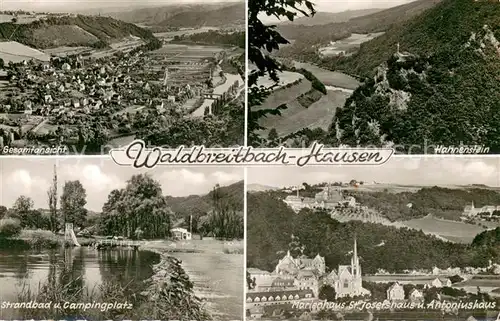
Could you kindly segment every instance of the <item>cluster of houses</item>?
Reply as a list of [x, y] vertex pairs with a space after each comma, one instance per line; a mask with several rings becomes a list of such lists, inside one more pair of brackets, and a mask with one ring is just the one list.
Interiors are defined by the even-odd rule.
[[[337, 269], [327, 272], [324, 258], [318, 254], [313, 258], [303, 256], [293, 257], [288, 250], [284, 257], [279, 260], [274, 270], [270, 272], [254, 268], [247, 268], [247, 275], [251, 287], [246, 293], [246, 308], [251, 319], [260, 318], [265, 315], [271, 314], [278, 317], [283, 315], [284, 311], [292, 311], [294, 302], [311, 303], [319, 301], [319, 291], [324, 286], [329, 286], [335, 290], [335, 301], [347, 298], [363, 298], [370, 301], [373, 292], [363, 287], [363, 277], [357, 249], [357, 243], [355, 239], [354, 242], [350, 264], [344, 265], [339, 265]], [[398, 275], [389, 275], [383, 282], [376, 282], [386, 285], [386, 295], [385, 300], [391, 302], [411, 302], [417, 304], [423, 302], [426, 289], [437, 289], [453, 286], [449, 278], [436, 276], [434, 279], [424, 278], [413, 279], [405, 278], [398, 280]], [[408, 291], [404, 291], [407, 284], [413, 284]]]
[[[134, 54], [125, 54], [120, 57], [116, 56], [110, 56], [98, 59], [90, 59], [80, 56], [69, 58], [60, 58], [56, 57], [47, 62], [24, 61], [16, 64], [9, 64], [5, 66], [9, 74], [9, 84], [6, 88], [6, 93], [11, 91], [11, 95], [4, 95], [0, 99], [0, 113], [21, 113], [43, 117], [53, 125], [71, 125], [76, 123], [78, 118], [88, 122], [94, 117], [102, 117], [103, 114], [119, 117], [132, 107], [136, 107], [132, 112], [155, 109], [161, 114], [171, 109], [182, 112], [182, 104], [193, 97], [199, 97], [206, 86], [202, 83], [184, 84], [177, 86], [172, 86], [169, 78], [168, 71], [151, 72], [153, 63], [148, 55], [139, 52]], [[117, 119], [117, 125], [123, 123], [122, 119]], [[7, 126], [15, 126], [7, 122]], [[30, 122], [28, 117], [25, 122]]]
[[257, 317], [262, 315], [263, 307], [268, 306], [279, 306], [288, 305], [296, 301], [313, 301], [318, 299], [320, 288], [324, 285], [328, 285], [334, 288], [337, 298], [347, 297], [370, 296], [370, 291], [363, 288], [361, 266], [359, 260], [356, 241], [355, 241], [350, 265], [339, 265], [337, 269], [327, 273], [324, 256], [316, 255], [313, 259], [303, 256], [294, 258], [289, 251], [278, 263], [273, 272], [269, 272], [252, 268], [247, 269], [248, 274], [253, 283], [254, 287], [246, 293], [246, 307], [250, 312], [251, 316]]
[[450, 279], [446, 278], [442, 279], [436, 276], [436, 278], [427, 283], [424, 284], [423, 289], [413, 288], [406, 294], [404, 287], [404, 282], [397, 281], [390, 286], [389, 287], [386, 292], [388, 301], [395, 302], [407, 301], [415, 303], [420, 303], [424, 301], [424, 289], [436, 288], [451, 287], [452, 283]]
[[300, 196], [300, 187], [296, 187], [296, 195], [289, 195], [283, 201], [295, 211], [297, 212], [304, 208], [315, 209], [313, 208], [318, 208], [334, 210], [336, 208], [345, 206], [355, 208], [360, 206], [356, 201], [355, 197], [349, 196], [345, 197], [339, 187], [335, 187], [331, 185], [327, 185], [322, 191], [316, 194], [314, 198], [310, 197], [304, 197]]
[[473, 201], [472, 200], [471, 205], [464, 206], [463, 216], [461, 216], [465, 219], [475, 218], [486, 219], [491, 219], [497, 217], [500, 219], [500, 206], [488, 205], [482, 207], [476, 208]]

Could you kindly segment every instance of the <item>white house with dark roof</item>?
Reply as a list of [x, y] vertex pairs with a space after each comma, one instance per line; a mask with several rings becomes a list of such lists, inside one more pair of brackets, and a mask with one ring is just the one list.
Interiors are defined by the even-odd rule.
[[420, 303], [424, 301], [424, 297], [423, 292], [415, 288], [416, 289], [411, 290], [408, 297], [411, 302], [416, 303]]
[[403, 301], [405, 298], [405, 293], [403, 285], [399, 284], [399, 282], [394, 282], [387, 290], [387, 300], [392, 301]]

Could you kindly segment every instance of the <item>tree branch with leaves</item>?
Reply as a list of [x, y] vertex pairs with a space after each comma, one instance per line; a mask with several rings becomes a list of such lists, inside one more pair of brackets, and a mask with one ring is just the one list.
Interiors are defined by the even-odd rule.
[[286, 109], [286, 105], [281, 105], [275, 108], [265, 109], [256, 108], [262, 104], [272, 91], [268, 88], [262, 87], [258, 87], [257, 84], [259, 78], [268, 76], [277, 83], [279, 82], [278, 72], [281, 71], [280, 64], [271, 56], [271, 52], [279, 50], [280, 46], [288, 44], [290, 42], [282, 36], [276, 28], [276, 25], [267, 25], [261, 21], [260, 16], [265, 15], [276, 18], [280, 20], [285, 19], [292, 21], [298, 16], [313, 16], [315, 13], [314, 4], [308, 0], [250, 0], [248, 6], [248, 52], [249, 62], [257, 68], [248, 72], [248, 86], [249, 90], [248, 95], [248, 144], [253, 146], [260, 145], [260, 137], [255, 132], [264, 128], [258, 124], [259, 119], [272, 115], [281, 115], [281, 110]]

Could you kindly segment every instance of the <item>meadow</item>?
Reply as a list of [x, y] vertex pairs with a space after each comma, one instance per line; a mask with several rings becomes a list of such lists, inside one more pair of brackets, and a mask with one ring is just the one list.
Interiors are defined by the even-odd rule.
[[0, 58], [4, 60], [5, 64], [11, 61], [17, 63], [21, 62], [25, 60], [35, 59], [41, 61], [50, 61], [50, 56], [43, 52], [36, 49], [31, 48], [27, 46], [14, 41], [8, 41], [4, 42], [0, 42]]
[[427, 217], [401, 222], [404, 226], [414, 229], [421, 230], [427, 234], [438, 235], [446, 239], [459, 243], [471, 243], [476, 235], [486, 230], [483, 226], [461, 222], [441, 219], [428, 215]]
[[341, 54], [348, 55], [354, 53], [356, 49], [358, 49], [362, 43], [369, 41], [375, 38], [384, 34], [383, 32], [378, 32], [380, 33], [360, 34], [353, 33], [350, 37], [333, 42], [326, 46], [319, 48], [319, 52], [320, 56], [325, 57], [336, 56]]

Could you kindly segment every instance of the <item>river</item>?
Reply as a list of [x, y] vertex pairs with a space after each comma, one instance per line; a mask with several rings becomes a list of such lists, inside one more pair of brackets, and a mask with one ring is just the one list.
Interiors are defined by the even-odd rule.
[[350, 90], [352, 91], [359, 87], [360, 83], [357, 79], [346, 74], [337, 71], [333, 71], [327, 70], [317, 66], [310, 63], [305, 63], [294, 61], [295, 68], [301, 68], [305, 69], [309, 71], [322, 82], [325, 86], [333, 88], [340, 88]]
[[[239, 82], [240, 86], [243, 84], [243, 80], [240, 75], [236, 74], [231, 74], [225, 73], [226, 81], [222, 84], [214, 88], [213, 93], [217, 95], [221, 95], [228, 91], [230, 86], [231, 86], [237, 81]], [[194, 117], [202, 117], [204, 116], [205, 108], [211, 106], [214, 101], [213, 99], [205, 99], [202, 105], [194, 111], [191, 115]]]
[[[117, 250], [98, 251], [92, 248], [80, 247], [54, 250], [34, 251], [26, 251], [14, 249], [0, 249], [0, 302], [16, 302], [25, 301], [20, 296], [29, 289], [38, 300], [41, 296], [36, 295], [44, 285], [55, 285], [59, 290], [62, 286], [73, 287], [74, 293], [80, 293], [83, 297], [88, 290], [92, 297], [99, 295], [103, 284], [110, 284], [123, 287], [127, 290], [134, 292], [140, 291], [142, 287], [142, 281], [150, 277], [153, 273], [152, 266], [160, 261], [160, 255], [147, 251]], [[0, 319], [25, 318], [31, 318], [26, 315], [19, 315], [19, 309], [0, 309]], [[91, 302], [86, 300], [81, 297], [83, 302]]]

